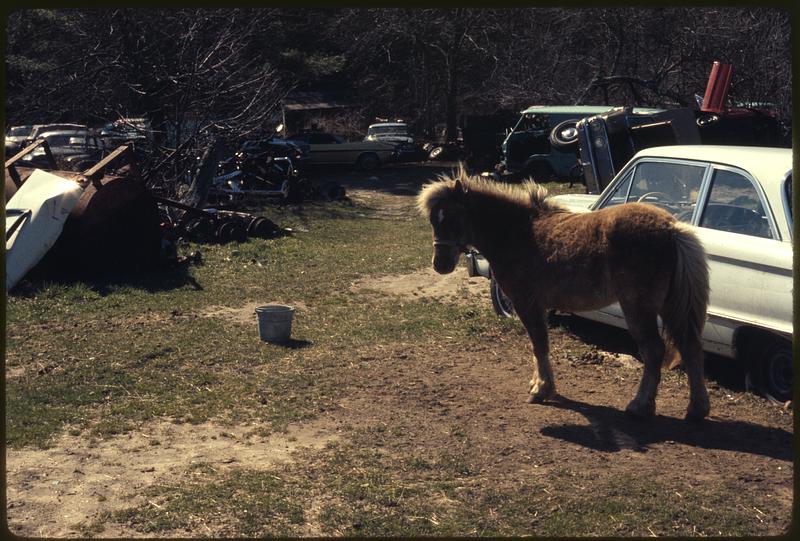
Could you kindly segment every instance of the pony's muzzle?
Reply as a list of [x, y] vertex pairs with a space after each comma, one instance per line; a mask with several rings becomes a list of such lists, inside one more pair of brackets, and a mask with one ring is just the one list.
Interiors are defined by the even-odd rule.
[[444, 245], [436, 245], [434, 248], [434, 252], [432, 260], [433, 267], [436, 272], [440, 274], [447, 274], [453, 272], [458, 261], [461, 251], [458, 246]]

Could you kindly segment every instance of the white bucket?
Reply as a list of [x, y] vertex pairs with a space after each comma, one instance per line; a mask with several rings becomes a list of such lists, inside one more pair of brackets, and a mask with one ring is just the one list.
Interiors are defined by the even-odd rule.
[[255, 310], [258, 318], [259, 332], [261, 340], [271, 342], [284, 342], [289, 340], [291, 333], [291, 328], [294, 311], [293, 307], [285, 305], [273, 304], [257, 307]]

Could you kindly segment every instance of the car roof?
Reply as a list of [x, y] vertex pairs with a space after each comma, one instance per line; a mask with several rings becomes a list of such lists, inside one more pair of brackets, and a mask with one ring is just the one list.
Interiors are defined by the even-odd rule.
[[372, 124], [368, 127], [370, 128], [381, 127], [405, 127], [409, 126], [405, 123], [401, 122], [388, 122], [386, 123], [380, 123]]
[[38, 136], [40, 138], [45, 138], [53, 136], [67, 136], [65, 135], [74, 136], [86, 136], [90, 134], [89, 130], [84, 129], [82, 130], [59, 130], [47, 131], [39, 133]]
[[655, 157], [694, 160], [709, 162], [737, 167], [752, 172], [763, 182], [773, 179], [777, 181], [782, 181], [786, 174], [792, 170], [792, 149], [786, 148], [716, 145], [675, 145], [647, 148], [638, 152], [633, 159], [644, 157]]
[[[564, 114], [591, 115], [600, 114], [622, 106], [617, 105], [581, 105], [563, 106], [533, 105], [521, 111], [521, 114], [532, 114], [536, 113], [543, 114]], [[632, 112], [641, 113], [655, 113], [663, 111], [665, 109], [651, 108], [646, 108], [634, 107]]]

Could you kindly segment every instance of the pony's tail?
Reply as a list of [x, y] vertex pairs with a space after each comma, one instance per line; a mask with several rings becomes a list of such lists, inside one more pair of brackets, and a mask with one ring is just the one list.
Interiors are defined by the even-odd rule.
[[[702, 355], [701, 337], [706, 318], [706, 312], [709, 299], [709, 273], [706, 253], [701, 243], [689, 226], [681, 222], [675, 222], [675, 234], [676, 260], [667, 295], [661, 314], [665, 337], [675, 345], [682, 356]], [[671, 361], [668, 354], [665, 358], [665, 364]]]

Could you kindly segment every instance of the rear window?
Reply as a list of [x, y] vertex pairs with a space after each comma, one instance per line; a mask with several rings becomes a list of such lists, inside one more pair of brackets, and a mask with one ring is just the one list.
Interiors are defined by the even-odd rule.
[[408, 128], [405, 126], [380, 126], [378, 127], [372, 127], [368, 128], [368, 134], [373, 135], [384, 135], [393, 134], [404, 135], [408, 135]]
[[32, 126], [22, 126], [20, 127], [13, 127], [9, 129], [8, 136], [25, 136], [30, 134], [32, 130]]

